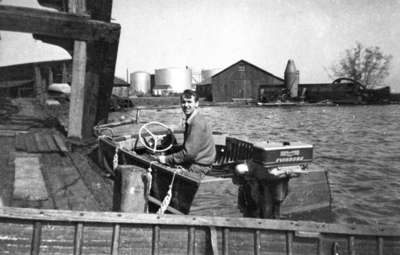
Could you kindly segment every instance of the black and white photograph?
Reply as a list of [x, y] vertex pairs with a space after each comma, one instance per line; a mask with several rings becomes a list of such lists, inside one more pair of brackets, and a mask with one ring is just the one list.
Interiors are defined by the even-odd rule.
[[0, 254], [190, 254], [375, 255], [399, 255], [400, 249], [400, 0], [145, 0], [0, 0]]

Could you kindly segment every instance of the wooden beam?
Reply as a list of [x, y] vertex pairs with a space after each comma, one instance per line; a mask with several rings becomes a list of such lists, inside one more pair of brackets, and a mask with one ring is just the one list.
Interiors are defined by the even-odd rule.
[[[86, 0], [86, 5], [87, 9], [90, 13], [92, 19], [105, 21], [109, 22], [111, 18], [112, 0]], [[66, 12], [72, 12], [70, 8], [69, 1], [67, 0], [38, 0], [38, 3], [43, 6], [56, 9], [56, 10]]]
[[68, 132], [68, 137], [82, 139], [83, 137], [82, 129], [83, 125], [83, 115], [85, 99], [85, 87], [86, 65], [87, 60], [86, 57], [86, 44], [82, 44], [77, 40], [74, 45], [74, 49], [72, 69], [71, 96], [70, 97], [69, 119]]
[[83, 41], [100, 41], [113, 42], [119, 40], [120, 25], [118, 24], [89, 19], [89, 15], [67, 13], [50, 11], [40, 9], [2, 5], [0, 5], [0, 30], [31, 33], [71, 39]]
[[111, 19], [112, 7], [113, 0], [86, 0], [87, 2], [87, 8], [89, 11], [92, 19], [105, 21], [110, 22]]
[[35, 94], [36, 98], [40, 100], [40, 99], [42, 96], [43, 91], [42, 90], [42, 77], [40, 67], [38, 65], [34, 65], [34, 86]]
[[298, 231], [317, 232], [327, 234], [334, 234], [357, 235], [361, 236], [372, 235], [384, 237], [389, 236], [400, 236], [400, 226], [396, 225], [387, 226], [374, 224], [370, 225], [342, 224], [321, 223], [310, 221], [299, 221], [279, 220], [244, 218], [235, 218], [235, 219], [224, 217], [213, 217], [186, 215], [177, 215], [167, 214], [160, 216], [157, 214], [143, 214], [133, 213], [111, 212], [79, 211], [47, 209], [22, 208], [18, 207], [0, 207], [0, 219], [6, 219], [8, 220], [15, 219], [35, 221], [56, 222], [63, 221], [68, 222], [97, 223], [112, 224], [116, 223], [123, 224], [148, 224], [172, 226], [183, 226], [187, 227], [194, 226], [214, 226], [220, 228], [251, 229], [286, 231]]
[[63, 38], [51, 36], [37, 34], [33, 34], [33, 38], [36, 40], [40, 40], [44, 42], [45, 43], [51, 44], [64, 48], [72, 57], [73, 53], [74, 40], [72, 39]]
[[48, 85], [50, 85], [54, 83], [54, 76], [53, 71], [51, 66], [49, 66], [48, 69]]
[[68, 72], [67, 66], [65, 62], [63, 63], [62, 64], [62, 81], [60, 82], [64, 83], [67, 83], [69, 81]]
[[[94, 52], [92, 56], [97, 58], [92, 58], [93, 64], [98, 66], [101, 62], [101, 66], [97, 67], [99, 78], [99, 84], [96, 104], [95, 123], [107, 121], [109, 109], [110, 100], [112, 92], [116, 62], [117, 58], [118, 48], [118, 41], [111, 43], [99, 42], [95, 42]], [[94, 127], [92, 125], [91, 129]], [[97, 53], [101, 52], [101, 54]]]
[[218, 244], [217, 231], [215, 227], [214, 226], [210, 226], [209, 228], [210, 234], [210, 238], [211, 250], [213, 255], [218, 255], [219, 253], [218, 248]]

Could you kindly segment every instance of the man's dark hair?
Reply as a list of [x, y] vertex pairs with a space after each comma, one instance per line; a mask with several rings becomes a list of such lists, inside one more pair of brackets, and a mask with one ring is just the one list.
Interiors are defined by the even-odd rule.
[[190, 89], [186, 89], [186, 91], [185, 89], [181, 95], [181, 99], [186, 98], [191, 98], [193, 96], [195, 100], [196, 103], [199, 99], [198, 95], [197, 95], [196, 91]]

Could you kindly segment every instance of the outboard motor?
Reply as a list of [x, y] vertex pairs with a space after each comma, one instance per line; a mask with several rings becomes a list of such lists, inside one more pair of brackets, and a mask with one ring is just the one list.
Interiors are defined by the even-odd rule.
[[282, 203], [288, 195], [288, 187], [290, 178], [296, 177], [305, 171], [313, 157], [313, 146], [308, 144], [300, 143], [291, 143], [287, 142], [281, 143], [264, 142], [255, 144], [254, 145], [253, 151], [250, 159], [244, 163], [236, 166], [233, 182], [239, 186], [238, 201], [239, 208], [245, 217], [264, 218], [280, 218], [280, 207]]

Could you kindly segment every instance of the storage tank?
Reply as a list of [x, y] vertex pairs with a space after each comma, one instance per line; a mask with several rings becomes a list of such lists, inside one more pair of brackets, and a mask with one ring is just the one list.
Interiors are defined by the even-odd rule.
[[187, 89], [191, 89], [192, 85], [192, 73], [191, 69], [187, 67], [182, 68], [176, 67], [171, 68], [155, 69], [155, 87], [168, 85], [169, 86], [171, 91], [176, 93], [180, 93]]
[[294, 98], [298, 97], [298, 88], [299, 78], [299, 74], [298, 70], [297, 70], [293, 60], [289, 59], [284, 74], [284, 80], [285, 86], [288, 90], [291, 98]]
[[219, 68], [215, 68], [213, 69], [203, 69], [201, 72], [201, 84], [204, 84], [211, 83], [211, 77], [216, 74], [220, 72], [223, 69]]
[[130, 74], [130, 88], [131, 94], [135, 92], [145, 94], [150, 93], [151, 89], [151, 81], [150, 74], [146, 72], [142, 71], [138, 71]]

